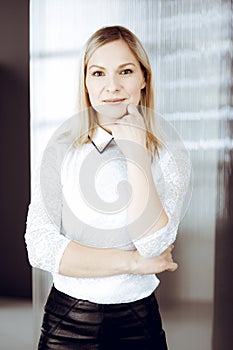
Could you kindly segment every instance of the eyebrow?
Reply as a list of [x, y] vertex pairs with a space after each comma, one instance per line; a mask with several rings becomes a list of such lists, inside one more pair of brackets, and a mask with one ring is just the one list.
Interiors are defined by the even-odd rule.
[[[135, 68], [135, 64], [131, 62], [127, 62], [129, 63], [125, 63], [118, 66], [118, 68], [122, 68], [129, 65], [133, 65]], [[89, 68], [89, 69], [94, 68], [98, 68], [104, 70], [105, 70], [105, 67], [104, 67], [97, 65], [91, 65]]]

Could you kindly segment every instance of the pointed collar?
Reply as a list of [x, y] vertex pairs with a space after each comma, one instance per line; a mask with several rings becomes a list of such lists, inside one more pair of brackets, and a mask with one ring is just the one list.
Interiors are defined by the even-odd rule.
[[92, 143], [99, 152], [102, 153], [110, 143], [113, 139], [113, 136], [101, 127], [99, 126], [96, 127], [96, 132], [91, 141]]

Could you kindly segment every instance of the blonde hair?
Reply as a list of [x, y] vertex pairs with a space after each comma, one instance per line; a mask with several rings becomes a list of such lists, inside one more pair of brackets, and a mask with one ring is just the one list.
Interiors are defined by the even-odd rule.
[[79, 79], [79, 84], [77, 106], [77, 110], [79, 114], [77, 138], [75, 142], [75, 146], [82, 145], [89, 142], [95, 134], [96, 126], [96, 114], [91, 105], [85, 83], [87, 65], [90, 58], [96, 49], [106, 44], [120, 39], [125, 41], [136, 58], [140, 65], [146, 83], [145, 87], [141, 90], [141, 96], [139, 104], [139, 110], [143, 116], [147, 132], [147, 147], [151, 152], [155, 151], [156, 152], [161, 143], [157, 137], [159, 128], [154, 113], [154, 94], [152, 72], [149, 60], [146, 51], [139, 40], [131, 31], [124, 27], [120, 26], [108, 26], [97, 30], [88, 40], [82, 54], [80, 66]]

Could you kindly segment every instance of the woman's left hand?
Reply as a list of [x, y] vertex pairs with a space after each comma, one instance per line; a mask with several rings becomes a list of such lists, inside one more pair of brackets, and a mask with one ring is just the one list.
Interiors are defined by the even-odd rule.
[[127, 114], [120, 119], [115, 123], [111, 125], [111, 130], [115, 141], [121, 149], [125, 156], [132, 156], [137, 154], [139, 148], [146, 151], [146, 129], [143, 117], [138, 111], [136, 106], [130, 103], [127, 107]]

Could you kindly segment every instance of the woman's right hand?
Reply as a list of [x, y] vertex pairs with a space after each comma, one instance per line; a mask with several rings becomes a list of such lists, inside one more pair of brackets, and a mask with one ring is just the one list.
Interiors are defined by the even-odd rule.
[[137, 274], [156, 274], [160, 273], [164, 271], [174, 271], [178, 268], [178, 264], [173, 261], [172, 252], [174, 245], [170, 245], [162, 254], [153, 258], [146, 258], [140, 255], [138, 251], [136, 250], [132, 252], [133, 256], [132, 264], [131, 269], [132, 267], [132, 273]]

